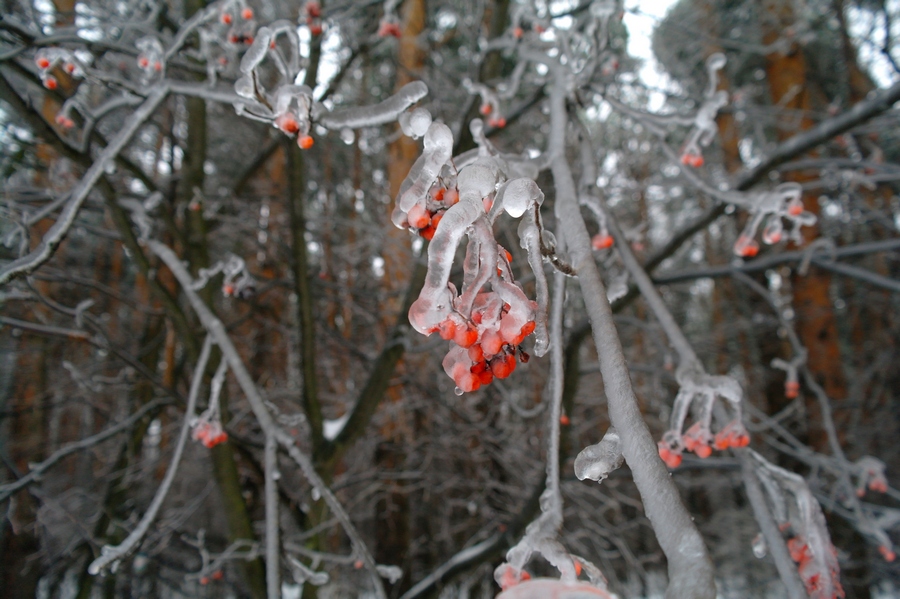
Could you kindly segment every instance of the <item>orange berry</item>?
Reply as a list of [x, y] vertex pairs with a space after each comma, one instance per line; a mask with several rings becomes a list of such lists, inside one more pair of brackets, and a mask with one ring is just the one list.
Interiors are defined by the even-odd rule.
[[58, 82], [54, 76], [48, 76], [44, 81], [44, 85], [47, 89], [51, 90], [55, 90], [58, 86]]
[[799, 392], [800, 386], [799, 382], [795, 381], [787, 381], [785, 384], [785, 397], [789, 399], [793, 399], [799, 396]]
[[513, 35], [516, 39], [520, 39], [523, 35], [523, 29], [520, 27], [515, 27], [513, 30]]
[[[560, 425], [566, 426], [570, 425], [570, 421], [569, 417], [565, 414], [561, 414], [559, 421], [560, 420]], [[577, 573], [580, 574], [580, 572]]]
[[433, 226], [430, 225], [426, 227], [419, 230], [418, 233], [423, 239], [430, 241], [432, 240], [436, 231]]
[[220, 18], [222, 23], [228, 25], [232, 24], [232, 17], [230, 13], [223, 13]]
[[484, 361], [484, 354], [483, 349], [480, 344], [474, 344], [468, 348], [468, 355], [469, 359], [476, 363]]
[[45, 57], [41, 57], [36, 60], [36, 62], [37, 66], [42, 69], [47, 69], [50, 65], [50, 61]]
[[682, 456], [680, 452], [677, 452], [670, 449], [661, 441], [658, 445], [659, 456], [669, 468], [676, 468], [682, 463]]
[[209, 578], [206, 576], [202, 576], [199, 581], [201, 585], [207, 585], [209, 582]]
[[802, 202], [798, 201], [794, 202], [792, 201], [788, 207], [788, 213], [792, 216], [798, 216], [804, 211], [804, 207]]
[[292, 114], [286, 113], [278, 116], [275, 120], [275, 125], [285, 133], [293, 135], [299, 131], [299, 124]]
[[592, 239], [592, 247], [597, 250], [601, 250], [610, 248], [614, 243], [613, 237], [607, 234], [596, 234]]
[[298, 144], [300, 148], [306, 150], [310, 149], [314, 145], [314, 141], [312, 137], [308, 135], [303, 135], [298, 140]]
[[438, 226], [443, 217], [443, 212], [439, 212], [434, 215], [431, 219], [431, 223], [430, 224], [432, 228], [436, 229]]
[[249, 20], [253, 18], [254, 14], [253, 10], [250, 8], [244, 8], [242, 11], [241, 15], [244, 20]]

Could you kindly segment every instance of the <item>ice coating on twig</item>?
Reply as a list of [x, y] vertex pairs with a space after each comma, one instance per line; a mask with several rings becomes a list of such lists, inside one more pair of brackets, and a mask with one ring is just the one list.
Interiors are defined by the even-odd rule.
[[798, 369], [805, 364], [807, 355], [806, 349], [798, 352], [793, 359], [789, 362], [776, 358], [771, 361], [771, 366], [778, 369], [786, 371], [787, 376], [786, 381], [784, 386], [786, 398], [791, 399], [798, 397], [800, 388], [798, 373]]
[[428, 91], [426, 84], [420, 81], [414, 81], [405, 85], [396, 93], [384, 101], [370, 106], [341, 109], [316, 115], [317, 122], [329, 129], [339, 130], [345, 128], [355, 129], [382, 125], [397, 120], [401, 113], [427, 95]]
[[768, 217], [761, 239], [767, 244], [776, 244], [784, 238], [782, 218], [786, 219], [793, 225], [788, 237], [796, 243], [803, 243], [799, 227], [814, 225], [817, 217], [805, 209], [801, 198], [802, 190], [801, 184], [794, 182], [787, 182], [779, 185], [773, 190], [746, 195], [746, 200], [733, 202], [749, 210], [751, 217], [734, 245], [735, 254], [745, 257], [753, 257], [758, 253], [759, 245], [754, 239], [761, 222]]
[[[444, 371], [457, 383], [457, 393], [474, 391], [498, 378], [506, 378], [515, 370], [517, 357], [524, 362], [530, 357], [519, 347], [525, 338], [535, 332], [535, 354], [545, 354], [549, 345], [546, 328], [547, 286], [543, 272], [541, 232], [539, 210], [544, 195], [531, 179], [508, 180], [505, 161], [494, 155], [480, 155], [457, 171], [451, 156], [453, 138], [448, 126], [432, 122], [425, 135], [423, 151], [400, 188], [392, 218], [396, 226], [409, 229], [429, 240], [427, 277], [419, 296], [409, 309], [410, 324], [419, 332], [427, 335], [437, 332], [453, 344], [443, 361]], [[522, 245], [529, 251], [529, 263], [536, 275], [537, 302], [530, 300], [514, 279], [511, 267], [512, 254], [494, 239], [492, 227], [494, 220], [504, 211], [514, 217], [522, 217], [520, 232]], [[458, 292], [449, 279], [456, 251], [464, 235], [468, 237], [462, 289]]]
[[481, 102], [479, 108], [480, 114], [488, 119], [487, 122], [489, 126], [497, 128], [503, 128], [506, 124], [506, 119], [501, 115], [499, 99], [498, 95], [485, 84], [473, 82], [469, 79], [463, 79], [463, 85], [470, 94], [479, 94]]
[[[742, 391], [740, 385], [730, 376], [708, 375], [696, 360], [685, 360], [680, 365], [675, 375], [680, 387], [673, 406], [670, 429], [665, 432], [658, 446], [660, 456], [669, 467], [677, 467], [681, 462], [684, 449], [695, 453], [698, 457], [705, 458], [711, 455], [713, 449], [721, 450], [744, 447], [750, 443], [749, 435], [742, 423]], [[714, 403], [717, 397], [725, 399], [735, 416], [714, 436], [711, 430], [711, 423]], [[693, 425], [683, 432], [684, 423], [692, 405], [697, 412]]]
[[145, 84], [153, 80], [159, 79], [164, 76], [165, 66], [165, 62], [164, 51], [161, 43], [155, 36], [147, 36], [140, 39], [136, 42], [136, 47], [139, 51], [137, 63], [143, 74], [143, 79]]
[[888, 485], [885, 472], [886, 468], [884, 462], [872, 456], [866, 456], [862, 457], [853, 464], [853, 471], [857, 478], [857, 495], [860, 497], [864, 496], [867, 489], [881, 493], [886, 493], [888, 489]]
[[197, 417], [191, 420], [192, 438], [202, 443], [205, 447], [211, 448], [228, 440], [228, 435], [224, 431], [221, 420], [221, 414], [219, 401], [227, 370], [227, 362], [222, 359], [210, 384], [210, 396], [208, 408]]
[[583, 583], [567, 583], [552, 579], [534, 579], [525, 581], [514, 586], [509, 587], [498, 595], [495, 599], [588, 599], [592, 598], [607, 599], [614, 599], [615, 595], [597, 587]]
[[797, 565], [799, 574], [811, 599], [828, 599], [843, 598], [845, 594], [839, 582], [840, 572], [836, 551], [831, 541], [822, 511], [804, 479], [798, 475], [772, 464], [759, 454], [751, 450], [755, 472], [759, 478], [772, 506], [773, 514], [781, 530], [788, 538], [787, 545], [792, 559]]
[[715, 119], [720, 109], [728, 103], [728, 93], [724, 90], [716, 90], [718, 83], [718, 72], [726, 65], [726, 57], [720, 53], [715, 53], [708, 58], [706, 62], [709, 83], [705, 94], [705, 98], [694, 119], [694, 126], [683, 148], [681, 158], [682, 163], [694, 167], [702, 166], [703, 160], [701, 147], [707, 147], [717, 135], [717, 125]]
[[398, 118], [398, 122], [404, 134], [414, 139], [418, 139], [424, 136], [432, 123], [432, 118], [430, 113], [425, 109], [420, 107], [410, 111], [402, 113]]
[[589, 479], [600, 483], [608, 477], [611, 472], [619, 468], [624, 462], [624, 457], [621, 450], [621, 440], [614, 427], [610, 427], [600, 442], [585, 448], [579, 453], [574, 462], [574, 469], [576, 476], [579, 480]]
[[296, 583], [300, 585], [308, 583], [314, 586], [321, 586], [330, 582], [330, 577], [327, 572], [313, 570], [289, 554], [288, 559], [292, 569], [293, 578]]

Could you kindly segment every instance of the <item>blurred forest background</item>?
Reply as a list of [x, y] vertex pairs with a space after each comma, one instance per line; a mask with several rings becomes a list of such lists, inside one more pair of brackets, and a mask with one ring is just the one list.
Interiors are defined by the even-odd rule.
[[[532, 358], [508, 378], [459, 397], [441, 367], [446, 342], [412, 332], [405, 314], [422, 285], [426, 243], [390, 221], [395, 196], [422, 147], [393, 124], [332, 133], [313, 124], [314, 146], [304, 151], [275, 127], [238, 116], [230, 104], [172, 94], [158, 105], [99, 179], [49, 262], [0, 286], [0, 593], [5, 597], [263, 597], [263, 442], [246, 399], [230, 374], [221, 392], [221, 419], [229, 439], [210, 448], [189, 441], [171, 490], [139, 550], [102, 578], [86, 572], [103, 544], [122, 542], [144, 514], [169, 465], [205, 333], [171, 271], [141, 243], [130, 219], [153, 193], [153, 235], [174, 249], [194, 276], [235, 255], [247, 265], [239, 286], [215, 273], [198, 294], [225, 324], [274, 419], [296, 439], [347, 511], [378, 563], [400, 566], [403, 576], [385, 585], [389, 597], [494, 597], [493, 569], [535, 516], [544, 483], [549, 359]], [[594, 143], [597, 182], [636, 254], [709, 372], [730, 374], [741, 383], [751, 447], [774, 463], [803, 476], [825, 512], [848, 598], [897, 596], [900, 572], [878, 549], [900, 524], [900, 493], [892, 487], [850, 504], [858, 474], [850, 465], [869, 455], [885, 463], [888, 484], [900, 474], [900, 294], [900, 113], [891, 108], [900, 70], [900, 3], [889, 0], [680, 0], [656, 23], [639, 1], [616, 7], [602, 66], [568, 101]], [[133, 118], [134, 102], [92, 116], [73, 110], [74, 128], [57, 118], [68, 98], [100, 107], [120, 80], [140, 80], [136, 40], [151, 33], [169, 41], [203, 1], [2, 0], [0, 23], [0, 266], [36, 247], [105, 145]], [[403, 0], [397, 7], [397, 35], [378, 35], [384, 2], [327, 0], [316, 19], [298, 1], [250, 0], [257, 22], [297, 22], [306, 81], [326, 107], [374, 104], [411, 81], [424, 81], [430, 92], [421, 104], [456, 133], [455, 155], [475, 147], [468, 125], [481, 104], [465, 82], [508, 85], [518, 63], [513, 53], [484, 49], [519, 26], [549, 42], [584, 18], [591, 1], [534, 2], [534, 22], [513, 23], [523, 4], [514, 0]], [[609, 425], [604, 391], [577, 286], [571, 284], [567, 306], [561, 454], [565, 511], [562, 544], [600, 567], [621, 597], [662, 597], [666, 565], [626, 466], [600, 485], [575, 479], [571, 463], [582, 448], [598, 441]], [[740, 461], [725, 451], [703, 460], [687, 454], [672, 476], [712, 555], [721, 597], [787, 597], [771, 557], [753, 555], [759, 529], [745, 496]], [[283, 465], [279, 487], [285, 596], [367, 597], [369, 580], [348, 555], [349, 542], [318, 492], [297, 470]], [[641, 295], [631, 288], [612, 303], [642, 413], [657, 440], [667, 428], [675, 394], [674, 353]], [[786, 239], [740, 258], [732, 249], [750, 215], [714, 197], [715, 189], [765, 189], [783, 182], [801, 183], [805, 208], [819, 218], [798, 244]], [[546, 70], [531, 63], [514, 95], [500, 103], [506, 126], [489, 128], [490, 141], [505, 152], [539, 157], [549, 138]], [[709, 81], [704, 61], [718, 51], [728, 58], [717, 84], [730, 98], [716, 118], [717, 135], [695, 169], [677, 159]], [[171, 80], [200, 82], [215, 60], [219, 86], [232, 87], [243, 47], [237, 43], [216, 53], [191, 38], [164, 73]], [[892, 101], [811, 146], [787, 151], [749, 182], [745, 175], [799, 135], [838, 120], [888, 89]], [[78, 78], [56, 67], [51, 90], [34, 52], [63, 47], [110, 80]], [[824, 397], [801, 375], [799, 393], [786, 392], [786, 372], [770, 363], [793, 358], [789, 328], [808, 352], [805, 370]], [[659, 70], [629, 53], [629, 23], [653, 21], [652, 51]], [[513, 268], [531, 289], [513, 222], [500, 220], [495, 238], [513, 253]], [[610, 288], [629, 285], [614, 249], [593, 253]], [[553, 180], [541, 173], [545, 225], [555, 231]], [[330, 581], [314, 587], [295, 563], [330, 574]], [[674, 120], [643, 120], [642, 113], [687, 116], [688, 127]], [[531, 574], [553, 574], [548, 565], [536, 561]], [[215, 350], [206, 372], [209, 381], [220, 358]], [[142, 100], [149, 87], [125, 90]], [[585, 210], [592, 235], [598, 222]]]

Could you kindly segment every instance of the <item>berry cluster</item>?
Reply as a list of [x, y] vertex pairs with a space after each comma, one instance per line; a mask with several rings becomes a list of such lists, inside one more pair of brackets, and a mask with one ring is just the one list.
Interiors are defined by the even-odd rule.
[[755, 257], [761, 248], [755, 238], [756, 232], [764, 219], [768, 216], [762, 235], [763, 242], [770, 245], [780, 242], [784, 237], [783, 218], [793, 225], [788, 237], [798, 245], [802, 240], [799, 231], [800, 226], [810, 226], [816, 222], [816, 216], [810, 212], [806, 211], [802, 199], [802, 189], [799, 183], [789, 182], [778, 185], [773, 191], [762, 192], [753, 196], [747, 201], [738, 203], [746, 204], [752, 216], [734, 245], [734, 253], [743, 257]]
[[59, 80], [52, 72], [54, 68], [60, 67], [63, 73], [75, 78], [83, 77], [84, 73], [81, 65], [76, 57], [70, 51], [60, 48], [51, 48], [40, 49], [35, 56], [35, 63], [39, 69], [40, 73], [40, 77], [44, 87], [50, 90], [56, 90], [59, 85]]
[[[798, 565], [798, 572], [810, 597], [816, 599], [824, 599], [843, 598], [845, 594], [839, 581], [839, 572], [833, 571], [828, 573], [822, 572], [820, 566], [814, 558], [813, 552], [802, 536], [798, 535], [788, 539], [787, 546], [791, 559]], [[826, 581], [824, 576], [829, 576], [830, 580]], [[832, 545], [829, 549], [834, 553], [834, 549]], [[836, 562], [836, 553], [834, 557]]]
[[686, 450], [694, 453], [701, 458], [708, 458], [714, 449], [721, 451], [730, 448], [742, 448], [748, 446], [750, 441], [749, 435], [741, 422], [737, 420], [732, 420], [713, 437], [708, 426], [701, 422], [695, 422], [680, 438], [674, 430], [667, 431], [658, 443], [659, 455], [669, 468], [676, 468], [682, 463], [682, 452]]
[[453, 343], [442, 364], [445, 371], [454, 381], [461, 392], [471, 392], [491, 383], [496, 378], [505, 379], [515, 370], [517, 354], [521, 362], [527, 362], [530, 356], [521, 349], [520, 344], [535, 330], [534, 313], [537, 308], [536, 303], [529, 300], [515, 310], [509, 303], [505, 303], [497, 292], [481, 292], [476, 296], [470, 319], [465, 319], [455, 310], [431, 332], [438, 332], [442, 338]]
[[407, 215], [407, 227], [415, 232], [426, 240], [432, 239], [445, 212], [459, 201], [459, 193], [455, 187], [449, 188], [436, 184], [431, 188], [424, 205], [418, 203], [411, 207]]
[[304, 12], [306, 16], [306, 23], [312, 36], [315, 37], [322, 35], [323, 29], [321, 18], [321, 7], [318, 1], [310, 1], [305, 4], [304, 8]]
[[200, 441], [205, 447], [211, 448], [228, 440], [228, 434], [223, 430], [221, 423], [217, 418], [207, 418], [203, 415], [194, 423], [193, 427], [192, 438], [197, 441]]

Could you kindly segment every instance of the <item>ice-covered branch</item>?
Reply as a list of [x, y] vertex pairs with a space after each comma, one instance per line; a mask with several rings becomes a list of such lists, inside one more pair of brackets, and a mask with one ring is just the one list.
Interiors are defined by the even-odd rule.
[[632, 471], [648, 517], [653, 524], [654, 531], [667, 558], [670, 584], [666, 594], [669, 599], [692, 597], [699, 599], [712, 599], [715, 595], [713, 568], [703, 541], [682, 502], [666, 468], [658, 456], [656, 446], [639, 410], [622, 348], [613, 319], [605, 288], [591, 252], [591, 241], [580, 212], [575, 184], [564, 153], [567, 124], [566, 97], [567, 90], [565, 68], [549, 59], [548, 64], [555, 75], [550, 90], [550, 152], [553, 157], [551, 168], [557, 191], [557, 210], [561, 227], [565, 232], [572, 263], [576, 271], [590, 320], [609, 406], [610, 418], [622, 441], [622, 452]]
[[4, 485], [0, 485], [0, 502], [5, 500], [18, 490], [40, 479], [41, 475], [54, 465], [64, 458], [74, 453], [91, 448], [125, 430], [129, 429], [147, 414], [166, 404], [165, 400], [158, 399], [149, 402], [141, 408], [122, 421], [97, 434], [66, 445], [55, 452], [46, 459], [39, 463], [30, 465], [29, 472], [15, 481]]
[[279, 428], [272, 418], [265, 403], [228, 334], [224, 325], [211, 311], [192, 288], [193, 278], [172, 250], [160, 242], [149, 240], [146, 244], [168, 267], [178, 281], [203, 326], [219, 347], [249, 403], [253, 413], [268, 442], [270, 437], [274, 438], [284, 451], [296, 462], [311, 485], [318, 490], [350, 539], [355, 551], [371, 575], [378, 599], [387, 599], [375, 562], [358, 532], [343, 507], [316, 471], [309, 457], [300, 450], [291, 436]]
[[104, 568], [111, 566], [114, 571], [119, 561], [136, 549], [141, 540], [145, 535], [156, 516], [174, 480], [189, 433], [206, 366], [210, 355], [213, 342], [212, 336], [208, 335], [204, 343], [194, 374], [179, 438], [167, 472], [150, 505], [139, 523], [123, 542], [116, 546], [105, 545], [102, 549], [100, 557], [91, 562], [88, 568], [88, 572], [93, 575], [100, 573]]
[[37, 247], [28, 254], [19, 258], [0, 268], [0, 285], [6, 283], [14, 277], [30, 273], [48, 260], [68, 233], [74, 222], [81, 207], [95, 185], [138, 130], [151, 115], [168, 94], [170, 89], [165, 85], [160, 85], [152, 90], [145, 101], [138, 107], [115, 136], [101, 152], [78, 184], [72, 191], [69, 199], [56, 222], [43, 237]]

